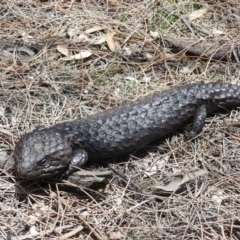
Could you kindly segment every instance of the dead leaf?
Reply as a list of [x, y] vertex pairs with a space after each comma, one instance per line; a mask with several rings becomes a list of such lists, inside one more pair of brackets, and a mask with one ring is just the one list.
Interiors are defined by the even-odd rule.
[[120, 231], [116, 232], [111, 232], [109, 238], [111, 240], [118, 240], [125, 239], [126, 235], [125, 237]]
[[1, 50], [3, 51], [0, 51], [0, 60], [3, 61], [8, 61], [13, 59], [13, 54], [5, 50]]
[[213, 29], [212, 32], [215, 36], [224, 35], [225, 35], [225, 32], [221, 30], [215, 29]]
[[105, 28], [100, 26], [97, 26], [93, 27], [85, 31], [86, 34], [89, 34], [94, 32], [99, 31], [104, 29]]
[[105, 42], [106, 42], [106, 35], [103, 36], [95, 42], [93, 44], [95, 45], [99, 45]]
[[87, 36], [88, 35], [82, 34], [81, 34], [76, 38], [72, 40], [76, 43], [84, 43], [89, 42], [89, 40]]
[[3, 151], [1, 151], [0, 154], [0, 162], [2, 162], [7, 160], [8, 156], [7, 152]]
[[161, 189], [167, 191], [176, 191], [180, 186], [181, 185], [187, 182], [195, 179], [200, 176], [207, 174], [209, 172], [205, 169], [201, 169], [198, 171], [194, 172], [185, 174], [183, 177], [177, 177], [172, 180], [169, 184], [165, 185], [163, 185], [155, 186], [156, 189]]
[[200, 18], [207, 12], [207, 8], [203, 9], [200, 9], [193, 12], [188, 15], [190, 21], [195, 19]]
[[61, 45], [57, 45], [57, 50], [61, 53], [66, 56], [69, 56], [69, 52], [66, 46]]
[[151, 31], [150, 32], [151, 36], [155, 39], [159, 38], [160, 36], [158, 31], [153, 31], [155, 32]]
[[63, 58], [61, 59], [63, 60], [67, 60], [65, 61], [72, 60], [77, 60], [86, 58], [92, 55], [92, 52], [85, 50], [87, 51], [81, 51], [80, 53], [70, 56]]
[[2, 61], [10, 61], [16, 58], [22, 62], [26, 62], [30, 60], [34, 55], [35, 57], [35, 52], [30, 49], [31, 48], [24, 46], [20, 46], [22, 47], [9, 47], [0, 51], [0, 57]]
[[148, 58], [149, 60], [153, 58], [153, 55], [149, 53], [146, 53], [147, 60]]
[[70, 38], [74, 37], [77, 33], [76, 34], [76, 29], [72, 28], [69, 28], [68, 31], [68, 35]]
[[180, 70], [181, 73], [184, 74], [188, 74], [192, 73], [195, 69], [193, 67], [189, 66], [183, 66]]
[[4, 118], [6, 107], [4, 105], [0, 105], [0, 116], [3, 116]]
[[110, 31], [108, 31], [106, 36], [106, 40], [109, 48], [112, 52], [115, 52], [116, 51], [115, 44], [113, 39], [114, 33]]
[[47, 72], [46, 67], [43, 65], [41, 65], [39, 69], [39, 75], [45, 75]]
[[143, 172], [144, 170], [144, 178], [147, 177], [151, 176], [155, 174], [165, 168], [165, 166], [168, 161], [170, 156], [166, 156], [162, 159], [160, 159], [157, 161], [148, 162], [150, 161], [144, 161], [143, 163], [145, 166]]
[[26, 32], [24, 31], [20, 31], [20, 34], [24, 37], [28, 39], [34, 39], [34, 37], [30, 35]]
[[31, 226], [30, 231], [29, 229], [31, 236], [38, 236], [40, 234], [37, 230], [35, 226]]
[[23, 52], [27, 54], [32, 57], [35, 55], [34, 51], [33, 51], [29, 48], [25, 46], [21, 46], [23, 47], [18, 47], [14, 49], [15, 48], [9, 48], [5, 50], [12, 52], [11, 51], [11, 49], [13, 53], [15, 50], [19, 52]]
[[142, 79], [142, 81], [147, 82], [145, 83], [149, 83], [150, 82], [152, 78], [145, 75], [144, 75]]

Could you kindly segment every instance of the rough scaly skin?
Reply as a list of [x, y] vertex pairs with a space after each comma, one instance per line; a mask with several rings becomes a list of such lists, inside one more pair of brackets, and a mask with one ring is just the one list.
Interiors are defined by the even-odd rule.
[[185, 135], [189, 139], [196, 136], [203, 128], [207, 113], [216, 110], [219, 106], [226, 107], [240, 105], [240, 86], [236, 85], [219, 83], [201, 83], [192, 84], [174, 88], [142, 98], [134, 102], [130, 102], [123, 105], [83, 119], [75, 121], [57, 124], [49, 128], [38, 128], [33, 131], [22, 136], [20, 140], [16, 145], [14, 156], [17, 164], [17, 171], [20, 177], [27, 179], [38, 179], [49, 178], [57, 176], [68, 176], [82, 166], [89, 159], [94, 160], [112, 158], [132, 151], [158, 139], [166, 135], [172, 131], [184, 125], [189, 118], [194, 117], [191, 131]]

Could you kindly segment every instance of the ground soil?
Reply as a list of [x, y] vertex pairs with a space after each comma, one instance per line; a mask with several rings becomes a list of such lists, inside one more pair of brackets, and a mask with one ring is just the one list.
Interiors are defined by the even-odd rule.
[[123, 162], [114, 161], [111, 166], [89, 166], [82, 171], [99, 172], [97, 177], [91, 176], [91, 184], [82, 186], [78, 180], [84, 177], [77, 177], [78, 181], [63, 181], [27, 182], [15, 176], [13, 154], [15, 145], [22, 134], [31, 131], [40, 125], [47, 127], [60, 122], [86, 117], [154, 92], [177, 86], [201, 81], [210, 82], [222, 82], [239, 84], [239, 51], [240, 3], [236, 0], [222, 1], [188, 0], [184, 1], [92, 0], [73, 1], [61, 0], [1, 0], [0, 5], [0, 202], [0, 239], [173, 239], [240, 239], [240, 151], [239, 108], [228, 110], [222, 110], [208, 117], [203, 131], [195, 140], [185, 141], [183, 136], [190, 126], [185, 126], [169, 136], [125, 157]]

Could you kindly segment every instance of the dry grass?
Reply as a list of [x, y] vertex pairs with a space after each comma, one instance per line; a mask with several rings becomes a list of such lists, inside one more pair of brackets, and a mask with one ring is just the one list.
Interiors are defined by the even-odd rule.
[[[81, 118], [146, 94], [172, 86], [201, 81], [216, 81], [238, 83], [240, 72], [238, 63], [220, 61], [180, 54], [175, 55], [169, 45], [163, 40], [163, 36], [181, 37], [188, 39], [197, 39], [204, 38], [213, 43], [226, 42], [234, 42], [238, 39], [240, 22], [240, 4], [236, 1], [197, 1], [192, 0], [180, 1], [130, 1], [102, 0], [63, 1], [2, 0], [0, 4], [0, 143], [0, 160], [8, 159], [10, 161], [14, 146], [21, 134], [32, 130], [39, 125], [49, 126], [62, 121]], [[183, 140], [183, 128], [179, 133], [165, 139], [159, 143], [146, 147], [144, 152], [138, 160], [134, 155], [125, 163], [113, 166], [128, 176], [129, 180], [125, 181], [118, 176], [112, 177], [105, 189], [89, 190], [83, 188], [64, 191], [61, 184], [29, 185], [24, 189], [25, 195], [17, 196], [15, 186], [16, 179], [8, 169], [2, 168], [0, 182], [0, 238], [23, 239], [220, 239], [240, 239], [240, 162], [239, 129], [235, 127], [226, 127], [228, 123], [239, 122], [240, 114], [236, 109], [230, 112], [220, 113], [209, 117], [204, 131], [197, 139], [187, 142]], [[176, 177], [195, 172], [201, 169], [207, 169], [208, 173], [181, 185], [176, 191], [168, 192], [156, 190], [155, 186], [166, 184]], [[58, 50], [59, 46], [68, 51], [71, 56], [84, 50], [91, 51], [92, 55], [88, 58], [66, 61], [63, 54]], [[111, 51], [107, 42], [95, 44], [99, 39], [103, 39], [108, 32], [114, 32], [115, 52]], [[206, 8], [207, 13], [189, 22], [187, 15], [197, 10]], [[99, 26], [103, 29], [90, 33], [85, 31]], [[158, 32], [160, 38], [154, 39], [150, 32]], [[136, 190], [135, 185], [138, 185], [141, 191]], [[151, 176], [146, 176], [146, 168]]]

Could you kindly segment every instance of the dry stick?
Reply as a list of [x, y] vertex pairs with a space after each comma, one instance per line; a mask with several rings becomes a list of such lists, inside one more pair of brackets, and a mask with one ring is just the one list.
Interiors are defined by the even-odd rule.
[[188, 40], [184, 39], [165, 36], [164, 40], [168, 42], [174, 46], [181, 49], [198, 56], [205, 56], [208, 58], [227, 61], [228, 59], [228, 55], [232, 52], [237, 62], [239, 60], [238, 57], [239, 57], [236, 52], [235, 50], [237, 46], [238, 45], [236, 45], [232, 47], [227, 43], [224, 45], [217, 44], [206, 42], [202, 42], [202, 40]]
[[230, 228], [240, 229], [240, 226], [236, 225], [226, 224], [223, 225]]
[[75, 215], [89, 228], [98, 240], [102, 240], [104, 238], [98, 234], [98, 233], [86, 220], [79, 214], [80, 215]]
[[[41, 233], [38, 233], [34, 234], [28, 234], [20, 236], [10, 238], [12, 239], [10, 240], [18, 240], [33, 239], [33, 237], [36, 238], [39, 236], [42, 238], [43, 238], [43, 234], [42, 236]], [[58, 227], [55, 229], [53, 230], [56, 231], [58, 231], [56, 232], [67, 229], [71, 227], [73, 227], [73, 225], [66, 225], [64, 226]], [[48, 230], [43, 233], [46, 235], [50, 234], [52, 233], [52, 229], [50, 230]]]
[[177, 15], [179, 14], [174, 13], [174, 10], [170, 8], [166, 8], [166, 10], [168, 13], [173, 15], [182, 21], [187, 27], [191, 32], [193, 35], [194, 37], [195, 35], [194, 29], [191, 27], [191, 25], [185, 16]]
[[235, 49], [232, 50], [234, 51], [232, 51], [236, 61], [237, 62], [239, 63], [239, 58], [237, 54]]
[[192, 23], [190, 23], [192, 28], [196, 29], [197, 31], [202, 33], [203, 34], [207, 36], [210, 36], [211, 34], [211, 33], [201, 26], [195, 25], [195, 24], [191, 22]]
[[195, 34], [193, 28], [192, 28], [190, 23], [187, 21], [186, 17], [181, 17], [183, 18], [180, 18], [185, 24], [187, 26], [194, 36], [195, 36]]
[[79, 232], [83, 230], [84, 227], [81, 225], [71, 231], [61, 236], [61, 239], [65, 240], [63, 239], [68, 239], [73, 236]]
[[109, 167], [115, 174], [119, 176], [126, 181], [136, 189], [141, 192], [141, 188], [134, 183], [130, 178], [130, 177], [125, 174], [121, 171], [115, 168], [114, 168], [112, 164], [110, 164]]

